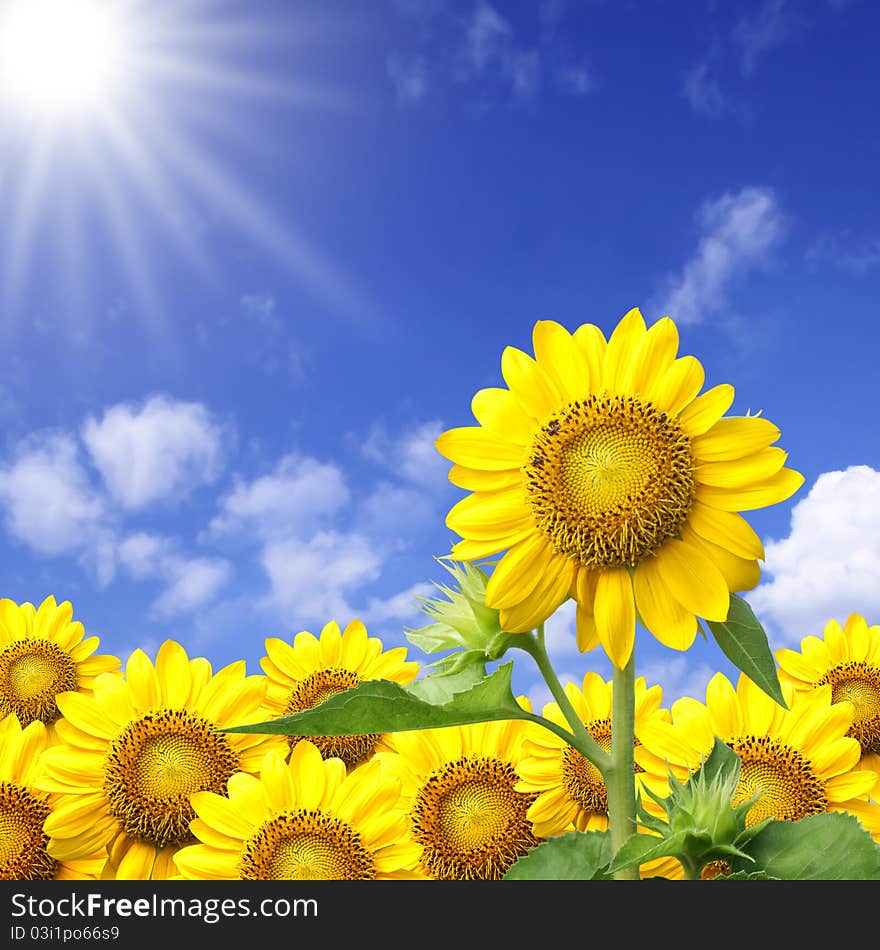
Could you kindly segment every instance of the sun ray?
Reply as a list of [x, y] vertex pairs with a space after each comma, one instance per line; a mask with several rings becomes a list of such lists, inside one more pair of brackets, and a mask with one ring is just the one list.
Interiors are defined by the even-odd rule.
[[[354, 98], [288, 73], [289, 47], [307, 45], [319, 35], [328, 43], [339, 31], [321, 19], [293, 23], [287, 10], [241, 14], [223, 0], [185, 0], [175, 5], [119, 0], [112, 20], [101, 21], [99, 0], [7, 0], [21, 20], [16, 35], [25, 38], [28, 54], [15, 52], [16, 80], [28, 97], [0, 94], [0, 119], [9, 132], [0, 143], [0, 160], [12, 185], [0, 191], [0, 213], [6, 218], [8, 238], [0, 255], [0, 292], [7, 328], [13, 324], [36, 272], [52, 268], [67, 284], [71, 303], [106, 287], [106, 276], [122, 275], [137, 307], [161, 338], [164, 309], [152, 253], [154, 235], [170, 239], [155, 246], [160, 253], [172, 247], [196, 278], [216, 288], [225, 278], [210, 247], [218, 229], [191, 226], [206, 213], [250, 242], [260, 251], [295, 275], [305, 288], [342, 316], [369, 323], [374, 317], [361, 292], [290, 220], [277, 213], [232, 163], [218, 160], [223, 141], [252, 151], [269, 148], [257, 122], [263, 106], [303, 109], [351, 109]], [[106, 231], [114, 262], [99, 241]], [[85, 21], [71, 26], [72, 10]]]

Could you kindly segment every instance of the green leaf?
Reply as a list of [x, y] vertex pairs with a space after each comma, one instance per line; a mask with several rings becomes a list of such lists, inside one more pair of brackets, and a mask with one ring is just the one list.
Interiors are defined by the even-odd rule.
[[714, 881], [737, 880], [779, 880], [763, 872], [750, 872], [739, 871], [724, 875], [718, 875], [707, 880]]
[[664, 837], [659, 837], [654, 835], [638, 834], [631, 835], [622, 845], [614, 857], [608, 869], [611, 874], [624, 868], [637, 866], [663, 856], [676, 856], [686, 852], [689, 847], [689, 834], [683, 830]]
[[612, 854], [612, 848], [609, 830], [584, 832], [573, 831], [554, 836], [534, 847], [511, 866], [502, 880], [612, 880], [607, 868]]
[[731, 594], [728, 616], [725, 621], [705, 621], [722, 651], [732, 663], [783, 708], [787, 708], [778, 678], [776, 663], [769, 646], [767, 635], [748, 603], [735, 594]]
[[255, 733], [306, 736], [353, 735], [426, 729], [498, 720], [525, 719], [537, 721], [537, 717], [520, 707], [511, 690], [512, 663], [507, 663], [469, 688], [455, 694], [445, 703], [433, 704], [414, 694], [412, 690], [388, 680], [365, 681], [350, 689], [331, 696], [313, 708], [265, 722], [229, 727], [222, 731], [233, 733]]
[[754, 865], [738, 860], [730, 863], [733, 871], [757, 869], [774, 878], [788, 880], [880, 880], [880, 846], [862, 826], [854, 815], [837, 812], [826, 812], [796, 820], [772, 820], [748, 844], [744, 850], [754, 859]]
[[485, 654], [480, 649], [471, 651], [457, 652], [426, 668], [435, 670], [409, 684], [406, 689], [410, 694], [435, 705], [441, 705], [450, 701], [456, 693], [462, 692], [481, 682], [487, 675], [485, 666], [486, 660]]

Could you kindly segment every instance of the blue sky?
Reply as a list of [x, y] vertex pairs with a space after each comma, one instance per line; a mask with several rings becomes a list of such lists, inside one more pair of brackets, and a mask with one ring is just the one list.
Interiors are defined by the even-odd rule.
[[[782, 428], [781, 442], [806, 484], [790, 502], [748, 515], [768, 547], [762, 582], [749, 597], [776, 647], [789, 645], [854, 611], [880, 618], [880, 454], [875, 407], [880, 247], [877, 188], [879, 67], [872, 41], [880, 29], [880, 9], [865, 0], [754, 0], [726, 3], [427, 0], [190, 1], [165, 4], [123, 3], [130, 56], [100, 109], [49, 118], [23, 110], [15, 89], [0, 89], [0, 573], [3, 596], [39, 603], [48, 593], [67, 600], [107, 652], [153, 651], [168, 636], [219, 665], [244, 657], [255, 673], [265, 639], [360, 617], [387, 646], [405, 644], [403, 626], [421, 624], [412, 597], [447, 577], [434, 560], [455, 541], [443, 518], [458, 496], [432, 440], [445, 428], [471, 423], [470, 398], [479, 387], [501, 384], [499, 356], [507, 343], [529, 350], [534, 321], [597, 322], [606, 332], [634, 305], [651, 321], [668, 314], [679, 324], [683, 349], [703, 361], [708, 385], [729, 381], [737, 388], [733, 413], [761, 410]], [[712, 672], [732, 670], [711, 641], [679, 654], [639, 634], [637, 672], [665, 686], [667, 700], [702, 693]], [[611, 675], [606, 659], [574, 650], [572, 610], [565, 608], [547, 625], [557, 671], [577, 682], [589, 668]], [[516, 685], [540, 703], [545, 697], [525, 656], [516, 656]]]

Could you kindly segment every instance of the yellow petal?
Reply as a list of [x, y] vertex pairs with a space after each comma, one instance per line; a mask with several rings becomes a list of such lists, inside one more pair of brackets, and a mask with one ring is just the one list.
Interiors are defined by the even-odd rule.
[[528, 415], [537, 420], [543, 419], [555, 410], [563, 401], [555, 384], [545, 370], [530, 356], [516, 347], [506, 346], [502, 354], [501, 369], [503, 378], [519, 404]]
[[520, 602], [534, 590], [554, 555], [552, 547], [541, 533], [535, 532], [512, 547], [493, 570], [486, 587], [485, 597], [486, 605], [494, 609], [510, 607]]
[[126, 666], [126, 679], [136, 708], [143, 711], [160, 705], [162, 700], [159, 682], [154, 666], [144, 651], [138, 648], [131, 655]]
[[665, 646], [678, 650], [686, 650], [693, 644], [698, 625], [696, 617], [679, 603], [669, 592], [660, 575], [657, 558], [647, 558], [639, 563], [633, 577], [633, 586], [637, 611], [645, 627]]
[[727, 549], [738, 556], [748, 559], [764, 559], [765, 553], [761, 539], [740, 514], [724, 511], [704, 504], [698, 499], [694, 499], [689, 512], [687, 522], [690, 527], [704, 539]]
[[727, 511], [753, 510], [775, 504], [789, 498], [802, 486], [805, 478], [802, 474], [791, 469], [784, 468], [771, 477], [760, 482], [752, 483], [742, 487], [722, 488], [698, 484], [695, 494], [699, 500], [713, 507]]
[[720, 571], [705, 554], [686, 542], [673, 539], [666, 542], [657, 555], [659, 574], [668, 591], [689, 611], [708, 620], [722, 621], [726, 619], [729, 611], [730, 593]]
[[675, 416], [696, 398], [705, 380], [705, 372], [699, 361], [694, 356], [684, 356], [675, 360], [663, 376], [652, 386], [648, 388], [644, 395], [651, 403], [671, 416]]
[[440, 454], [452, 461], [468, 467], [492, 471], [519, 468], [523, 461], [523, 448], [512, 442], [493, 435], [479, 426], [464, 426], [447, 430], [436, 439], [435, 446]]
[[194, 792], [190, 797], [191, 803], [198, 817], [208, 825], [227, 836], [246, 841], [252, 833], [254, 829], [239, 812], [231, 801], [224, 796], [211, 792]]
[[597, 579], [594, 612], [597, 635], [606, 653], [614, 665], [621, 669], [625, 667], [631, 656], [635, 637], [635, 604], [631, 577], [629, 571], [624, 567], [600, 571]]
[[176, 709], [183, 708], [189, 698], [192, 682], [188, 656], [181, 645], [168, 639], [159, 648], [156, 660], [156, 670], [164, 695], [164, 706]]
[[482, 560], [510, 547], [516, 543], [534, 532], [534, 526], [530, 524], [511, 534], [496, 538], [478, 539], [463, 539], [452, 546], [450, 553], [452, 558], [459, 561], [475, 561]]
[[723, 417], [706, 432], [692, 439], [691, 446], [698, 463], [731, 460], [745, 457], [763, 449], [775, 442], [781, 434], [777, 426], [764, 417]]
[[686, 526], [681, 529], [681, 538], [700, 550], [709, 557], [722, 574], [729, 591], [736, 592], [751, 590], [759, 583], [761, 571], [756, 560], [741, 558], [722, 547], [705, 540]]
[[728, 678], [720, 673], [715, 673], [707, 685], [706, 696], [706, 706], [708, 710], [710, 723], [715, 734], [724, 741], [730, 741], [733, 737], [741, 734], [743, 730], [743, 722], [741, 706], [735, 688]]
[[697, 464], [694, 472], [696, 480], [703, 484], [720, 487], [745, 487], [752, 483], [765, 480], [776, 474], [783, 466], [788, 456], [787, 452], [777, 447], [768, 447], [742, 459]]
[[634, 362], [628, 389], [635, 393], [642, 393], [663, 376], [675, 360], [679, 342], [679, 334], [674, 322], [668, 317], [663, 317], [651, 326], [646, 333]]
[[576, 641], [579, 652], [585, 653], [591, 651], [600, 643], [596, 627], [595, 618], [591, 610], [587, 611], [579, 603], [576, 608]]
[[693, 399], [678, 415], [677, 420], [687, 436], [693, 438], [703, 434], [716, 424], [733, 403], [735, 392], [732, 385], [724, 383], [715, 386]]
[[604, 358], [607, 345], [604, 335], [599, 327], [593, 324], [583, 324], [577, 328], [573, 334], [573, 339], [585, 357], [589, 373], [590, 391], [601, 390]]
[[603, 362], [602, 387], [609, 392], [628, 392], [628, 385], [632, 375], [632, 368], [646, 331], [645, 321], [638, 308], [633, 308], [624, 315], [614, 329], [609, 339]]
[[557, 555], [549, 564], [535, 589], [517, 605], [500, 610], [500, 624], [504, 630], [511, 633], [530, 631], [548, 619], [568, 597], [574, 569], [573, 563], [566, 557]]
[[478, 391], [472, 399], [471, 406], [474, 417], [486, 431], [505, 441], [513, 442], [519, 445], [528, 445], [535, 435], [535, 423], [521, 407], [511, 391], [501, 388], [485, 388]]
[[582, 398], [590, 391], [590, 369], [586, 357], [569, 332], [559, 323], [549, 320], [540, 320], [535, 325], [533, 332], [533, 342], [536, 359], [552, 378], [562, 398], [567, 401]]
[[449, 469], [448, 478], [450, 482], [460, 488], [472, 491], [488, 491], [509, 488], [522, 482], [522, 475], [519, 469], [508, 469], [493, 471], [486, 471], [463, 466], [456, 463]]
[[79, 729], [91, 735], [103, 739], [112, 739], [120, 729], [98, 706], [93, 697], [73, 692], [60, 693], [56, 698], [56, 703], [63, 716]]
[[510, 534], [528, 525], [533, 523], [532, 513], [525, 500], [522, 486], [518, 485], [509, 489], [493, 492], [474, 492], [457, 502], [447, 514], [446, 525], [461, 536], [476, 539], [488, 539]]

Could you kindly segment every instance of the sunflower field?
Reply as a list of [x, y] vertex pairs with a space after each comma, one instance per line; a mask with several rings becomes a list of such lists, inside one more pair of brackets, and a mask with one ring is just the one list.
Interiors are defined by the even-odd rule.
[[[803, 485], [770, 418], [728, 415], [735, 391], [727, 382], [706, 390], [700, 360], [680, 353], [677, 326], [666, 316], [649, 326], [634, 308], [606, 335], [593, 323], [570, 330], [549, 319], [534, 324], [531, 352], [507, 345], [500, 359], [505, 387], [479, 389], [471, 400], [472, 421], [442, 433], [435, 444], [461, 494], [445, 523], [461, 539], [437, 558], [447, 577], [419, 601], [425, 625], [403, 631], [410, 645], [390, 647], [357, 619], [328, 617], [321, 630], [265, 639], [259, 674], [241, 660], [219, 667], [169, 638], [152, 654], [136, 648], [123, 664], [75, 619], [73, 605], [50, 594], [39, 604], [0, 599], [0, 878], [7, 880], [645, 880], [880, 879], [880, 627], [855, 609], [804, 635], [799, 649], [774, 649], [744, 594], [757, 586], [765, 548], [743, 513], [786, 501]], [[653, 637], [672, 650], [687, 652], [698, 635], [711, 638], [739, 676], [713, 675], [703, 696], [667, 695], [638, 671], [639, 638]], [[567, 601], [575, 601], [582, 679], [563, 684], [547, 655], [544, 624]], [[512, 689], [512, 667], [534, 663], [554, 700], [539, 710]], [[590, 655], [608, 657], [614, 670], [608, 681], [591, 668]]]

